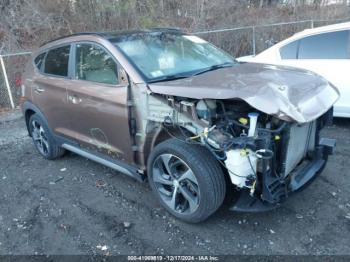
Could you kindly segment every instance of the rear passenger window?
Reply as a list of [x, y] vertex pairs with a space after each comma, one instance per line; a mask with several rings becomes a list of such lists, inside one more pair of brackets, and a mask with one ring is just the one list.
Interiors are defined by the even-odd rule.
[[349, 31], [339, 31], [335, 32], [321, 34], [313, 36], [310, 36], [300, 40], [299, 54], [298, 57], [300, 59], [350, 59], [349, 46]]
[[299, 41], [295, 41], [293, 42], [288, 44], [284, 46], [280, 49], [280, 54], [282, 59], [297, 59], [297, 53], [298, 45]]
[[48, 74], [66, 77], [67, 75], [68, 77], [68, 66], [70, 49], [70, 45], [66, 46], [65, 46], [53, 49], [49, 51], [48, 52], [45, 61], [45, 65], [44, 72]]
[[93, 44], [77, 44], [76, 49], [76, 79], [84, 80], [101, 83], [110, 84], [116, 85], [118, 82], [117, 65], [109, 53], [108, 53], [102, 48]]
[[43, 53], [39, 55], [34, 59], [34, 63], [38, 70], [42, 70], [41, 69], [43, 63], [43, 59], [44, 61], [45, 55], [47, 53]]

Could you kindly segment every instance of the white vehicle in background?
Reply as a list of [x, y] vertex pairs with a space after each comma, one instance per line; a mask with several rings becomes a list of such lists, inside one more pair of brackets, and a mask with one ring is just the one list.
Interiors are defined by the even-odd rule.
[[350, 22], [346, 22], [302, 31], [285, 40], [280, 42], [255, 56], [247, 56], [236, 59], [241, 62], [246, 62], [265, 63], [291, 66], [309, 70], [321, 75], [338, 88], [340, 92], [340, 99], [334, 104], [334, 116], [339, 117], [346, 117], [350, 118]]

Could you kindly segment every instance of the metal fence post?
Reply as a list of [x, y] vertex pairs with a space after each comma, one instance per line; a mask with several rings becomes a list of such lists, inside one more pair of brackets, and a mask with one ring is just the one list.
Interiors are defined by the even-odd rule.
[[255, 26], [252, 26], [252, 38], [253, 52], [254, 57], [256, 54], [256, 37]]
[[8, 77], [5, 66], [3, 58], [4, 57], [0, 55], [0, 61], [3, 74], [5, 82], [6, 87], [8, 92], [8, 94], [10, 101], [12, 109], [16, 108], [15, 107], [11, 91], [8, 79]]

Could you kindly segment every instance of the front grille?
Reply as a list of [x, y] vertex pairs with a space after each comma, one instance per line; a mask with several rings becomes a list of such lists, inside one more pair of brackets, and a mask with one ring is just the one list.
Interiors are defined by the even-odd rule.
[[286, 145], [281, 146], [286, 147], [284, 151], [285, 152], [284, 161], [284, 169], [282, 175], [286, 176], [306, 157], [308, 152], [313, 151], [315, 147], [316, 124], [316, 121], [300, 125], [296, 124], [292, 124], [288, 130], [287, 130], [286, 134], [288, 138]]

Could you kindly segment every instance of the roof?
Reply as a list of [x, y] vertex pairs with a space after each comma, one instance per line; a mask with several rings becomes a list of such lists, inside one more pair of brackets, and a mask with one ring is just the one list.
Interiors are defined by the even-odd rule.
[[295, 34], [279, 42], [273, 46], [268, 48], [255, 56], [256, 57], [262, 57], [262, 53], [263, 54], [265, 55], [270, 53], [271, 52], [275, 52], [274, 50], [292, 42], [308, 36], [316, 35], [317, 34], [331, 32], [343, 30], [350, 30], [350, 22], [344, 22], [346, 23], [341, 23], [335, 24], [319, 27], [308, 29], [306, 29]]
[[120, 37], [138, 34], [144, 34], [156, 32], [178, 32], [178, 33], [182, 32], [181, 29], [175, 28], [148, 28], [150, 29], [130, 30], [126, 30], [107, 32], [84, 32], [76, 33], [64, 36], [48, 41], [41, 45], [42, 46], [46, 45], [46, 44], [70, 37], [77, 36], [82, 36], [87, 35], [85, 36], [91, 35], [98, 36], [104, 38], [108, 40], [113, 39]]
[[319, 27], [308, 29], [306, 29], [300, 32], [295, 34], [295, 36], [300, 36], [312, 34], [326, 32], [330, 31], [334, 31], [348, 29], [350, 30], [350, 22], [345, 22], [343, 23], [334, 24], [320, 27]]

